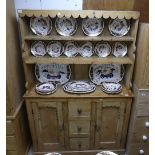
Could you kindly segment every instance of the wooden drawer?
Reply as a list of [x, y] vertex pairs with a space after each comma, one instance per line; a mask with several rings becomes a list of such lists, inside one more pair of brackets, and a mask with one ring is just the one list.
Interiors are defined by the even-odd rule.
[[149, 118], [148, 120], [148, 117], [137, 117], [137, 118], [134, 124], [134, 128], [132, 132], [131, 130], [132, 134], [132, 143], [145, 143], [143, 144], [148, 143], [148, 140], [143, 140], [143, 136], [147, 136], [149, 139], [149, 131], [148, 127], [145, 126], [145, 123], [148, 122]]
[[15, 134], [15, 131], [13, 126], [13, 122], [11, 121], [6, 121], [6, 134], [7, 136]]
[[7, 150], [16, 150], [16, 140], [15, 136], [6, 136], [6, 146]]
[[69, 126], [69, 133], [70, 137], [80, 137], [78, 136], [83, 137], [89, 136], [90, 128], [90, 121], [70, 121]]
[[70, 141], [70, 149], [75, 150], [88, 150], [89, 148], [89, 138], [71, 138]]
[[148, 145], [134, 144], [133, 144], [129, 146], [128, 153], [126, 154], [131, 155], [140, 155], [140, 151], [141, 153], [141, 155], [143, 151], [143, 155], [149, 155], [149, 146]]
[[138, 104], [148, 104], [149, 102], [149, 91], [147, 90], [139, 90], [138, 95]]
[[137, 110], [136, 115], [139, 116], [149, 116], [149, 105], [147, 104], [141, 104], [137, 105]]
[[76, 119], [80, 120], [78, 119], [90, 120], [91, 108], [91, 104], [89, 100], [73, 100], [68, 102], [69, 114], [69, 119], [72, 120], [78, 120]]

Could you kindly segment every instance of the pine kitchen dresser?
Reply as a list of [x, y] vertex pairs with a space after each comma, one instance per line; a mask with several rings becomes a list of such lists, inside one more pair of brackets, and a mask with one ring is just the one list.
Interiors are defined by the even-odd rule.
[[[112, 150], [117, 153], [122, 154], [125, 152], [126, 144], [126, 139], [131, 108], [132, 104], [133, 94], [131, 90], [132, 84], [132, 76], [134, 67], [136, 46], [135, 45], [140, 12], [130, 11], [97, 11], [93, 10], [77, 11], [63, 11], [57, 10], [53, 11], [37, 10], [19, 10], [19, 19], [22, 42], [22, 53], [26, 82], [26, 91], [24, 96], [26, 104], [29, 122], [33, 143], [34, 154], [41, 154], [54, 151], [64, 154], [75, 155], [80, 154], [84, 155], [89, 154], [93, 155], [102, 150]], [[35, 92], [35, 85], [37, 82], [34, 73], [34, 68], [35, 64], [70, 64], [71, 66], [72, 74], [71, 79], [76, 80], [89, 79], [89, 66], [92, 64], [123, 64], [125, 68], [125, 75], [123, 81], [122, 80], [123, 89], [120, 94], [110, 95], [102, 92], [98, 85], [95, 92], [88, 94], [70, 94], [63, 91], [62, 87], [58, 87], [58, 90], [54, 93], [50, 95], [40, 95]], [[79, 42], [89, 41], [94, 44], [100, 41], [105, 41], [111, 44], [115, 43], [116, 41], [125, 42], [128, 47], [128, 52], [127, 56], [120, 58], [115, 57], [111, 55], [105, 58], [100, 58], [97, 56], [93, 56], [89, 58], [86, 58], [79, 56], [72, 58], [61, 56], [57, 58], [53, 58], [49, 56], [45, 56], [40, 58], [32, 56], [30, 53], [30, 46], [32, 41], [42, 40], [46, 43], [55, 40], [59, 41], [63, 43], [69, 40]], [[32, 16], [38, 17], [42, 16], [45, 17], [49, 16], [54, 24], [56, 17], [73, 17], [77, 19], [78, 29], [75, 35], [66, 37], [67, 36], [61, 36], [57, 34], [54, 25], [50, 35], [46, 36], [38, 36], [31, 33], [29, 26], [29, 21]], [[95, 17], [104, 19], [105, 27], [102, 34], [96, 37], [90, 37], [83, 34], [81, 27], [81, 23], [82, 19], [87, 17], [91, 18]], [[122, 37], [113, 37], [108, 30], [108, 23], [110, 19], [115, 19], [116, 17], [130, 20], [131, 27], [129, 33]]]

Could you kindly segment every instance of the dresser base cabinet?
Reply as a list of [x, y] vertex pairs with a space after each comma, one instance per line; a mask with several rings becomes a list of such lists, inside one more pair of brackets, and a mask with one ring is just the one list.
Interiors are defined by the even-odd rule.
[[125, 146], [126, 137], [130, 112], [131, 102], [132, 104], [132, 99], [95, 99], [42, 99], [44, 98], [37, 99], [26, 98], [26, 103], [28, 115], [33, 143], [33, 148], [35, 153], [40, 152], [42, 153], [55, 151], [59, 152], [75, 154], [78, 152], [90, 152], [90, 150], [98, 152], [98, 150], [113, 150], [117, 151], [124, 152]]
[[27, 155], [30, 145], [31, 141], [29, 128], [28, 126], [28, 122], [27, 118], [25, 105], [22, 101], [17, 108], [14, 114], [6, 117], [6, 155]]

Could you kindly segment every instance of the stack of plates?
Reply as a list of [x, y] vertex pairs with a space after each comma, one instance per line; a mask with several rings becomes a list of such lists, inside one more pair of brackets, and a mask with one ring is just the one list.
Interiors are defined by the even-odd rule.
[[64, 91], [71, 93], [88, 93], [92, 92], [96, 90], [96, 86], [91, 82], [89, 81], [73, 81], [66, 83], [63, 87]]
[[106, 83], [102, 83], [101, 86], [102, 91], [106, 92], [104, 93], [113, 94], [120, 93], [122, 91], [122, 87], [121, 84], [112, 82], [104, 82]]
[[41, 83], [37, 84], [35, 90], [38, 94], [45, 95], [51, 94], [55, 92], [57, 88], [57, 85], [55, 83], [49, 82], [43, 82], [45, 83]]

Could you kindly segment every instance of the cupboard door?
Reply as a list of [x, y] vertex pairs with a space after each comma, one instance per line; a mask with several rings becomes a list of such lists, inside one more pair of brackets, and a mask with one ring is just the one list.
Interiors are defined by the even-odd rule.
[[96, 122], [95, 141], [95, 147], [99, 149], [101, 149], [117, 148], [121, 147], [121, 137], [123, 124], [125, 107], [125, 103], [122, 103], [122, 101], [118, 100], [119, 101], [115, 100], [116, 101], [105, 100], [105, 101], [98, 103], [97, 104]]
[[63, 148], [64, 144], [64, 132], [62, 110], [62, 103], [60, 102], [52, 102], [48, 101], [50, 102], [43, 102], [33, 103], [32, 106], [34, 114], [34, 119], [37, 137], [38, 149], [40, 151], [45, 151], [58, 150]]

